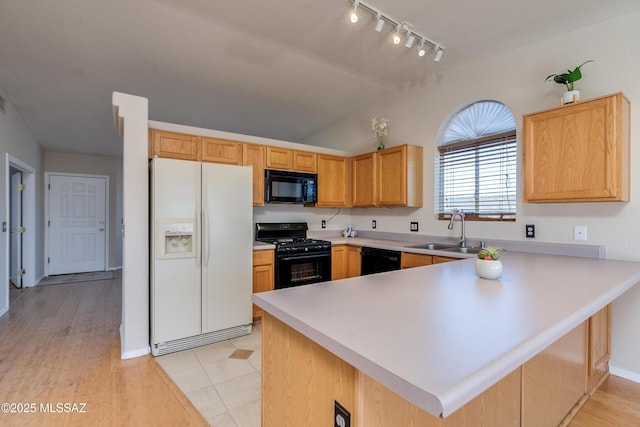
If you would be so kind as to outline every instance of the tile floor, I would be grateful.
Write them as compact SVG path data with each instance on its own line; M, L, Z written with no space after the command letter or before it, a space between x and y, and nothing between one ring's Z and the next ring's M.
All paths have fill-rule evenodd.
M252 334L213 344L158 357L157 361L210 424L217 427L259 427L261 423L260 415L261 391L261 326L258 322L253 328Z

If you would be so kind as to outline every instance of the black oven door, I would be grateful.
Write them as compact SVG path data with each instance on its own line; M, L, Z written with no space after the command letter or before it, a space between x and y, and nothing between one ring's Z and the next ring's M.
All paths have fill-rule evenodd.
M285 254L278 256L275 274L275 289L279 289L298 286L331 280L331 256L330 252L299 255Z

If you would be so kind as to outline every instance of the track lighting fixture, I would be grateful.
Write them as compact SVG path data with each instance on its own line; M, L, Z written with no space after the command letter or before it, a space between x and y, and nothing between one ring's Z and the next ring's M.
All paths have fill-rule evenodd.
M406 40L405 45L407 48L411 48L415 40L415 36L411 33L408 33L407 39Z
M422 40L418 48L418 56L422 57L423 56L426 54L426 51L424 47L424 40Z
M438 46L435 47L435 52L434 61L440 61L442 57L444 49L442 47Z
M400 24L397 24L396 32L395 33L393 37L393 43L395 44L399 44L400 42Z
M385 22L384 19L382 19L381 15L378 11L376 20L375 31L377 32L381 32Z
M430 47L434 49L434 61L440 61L443 55L444 49L441 45L414 31L408 23L394 19L388 15L384 14L370 5L359 0L350 0L353 4L350 16L352 24L358 21L357 9L359 8L375 16L376 22L374 27L376 32L381 32L386 22L395 27L395 32L393 35L393 43L397 45L401 43L401 36L405 36L405 41L404 45L408 48L412 47L417 39L421 42L417 49L419 57L425 56L427 49Z
M350 17L350 19L352 23L356 23L358 20L357 10L359 3L359 1L358 0L354 0L353 3L353 8Z

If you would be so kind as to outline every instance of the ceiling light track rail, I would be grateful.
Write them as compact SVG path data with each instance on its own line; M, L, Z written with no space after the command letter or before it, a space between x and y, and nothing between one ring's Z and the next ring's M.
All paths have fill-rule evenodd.
M394 29L393 40L394 44L400 44L402 35L406 39L404 44L407 48L411 48L417 41L417 50L420 57L426 54L427 49L432 49L435 61L440 61L443 55L444 47L438 43L415 31L410 24L404 21L400 21L382 12L370 5L359 0L349 0L352 4L350 19L352 23L358 22L358 11L363 10L373 15L377 19L374 28L376 32L381 32L386 22Z

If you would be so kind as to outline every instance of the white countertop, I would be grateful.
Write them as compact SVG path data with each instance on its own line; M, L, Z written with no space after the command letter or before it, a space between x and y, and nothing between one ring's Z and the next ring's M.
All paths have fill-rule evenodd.
M476 277L472 259L254 294L251 300L263 309L411 402L434 415L446 417L568 332L640 281L640 263L612 260L516 253L503 254L504 272L499 280L487 280Z

